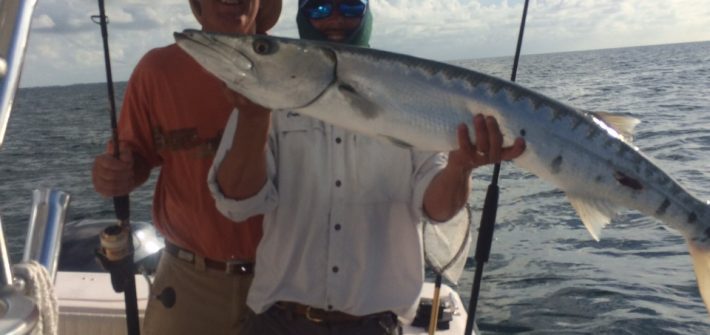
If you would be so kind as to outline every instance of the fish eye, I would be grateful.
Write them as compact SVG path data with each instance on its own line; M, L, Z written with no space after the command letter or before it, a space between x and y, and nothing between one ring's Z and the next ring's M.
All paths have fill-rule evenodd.
M253 50L258 54L262 55L266 55L271 54L276 51L276 49L274 45L271 41L261 38L263 39L256 39L253 43Z

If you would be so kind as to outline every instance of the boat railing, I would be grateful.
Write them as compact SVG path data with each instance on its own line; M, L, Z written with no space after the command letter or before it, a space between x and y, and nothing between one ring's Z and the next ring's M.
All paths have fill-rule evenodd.
M11 112L16 91L20 80L20 76L29 34L30 27L32 16L37 0L2 0L0 3L0 67L2 78L0 82L0 146L2 145L7 127L7 123Z
M33 204L29 222L22 263L37 262L46 269L52 282L56 274L63 230L70 196L63 191L52 189L41 189L33 191ZM0 232L0 280L2 280L0 290L0 334L28 334L33 331L40 317L40 312L35 302L24 295L27 282L35 278L30 278L24 273L13 273L4 234Z
M53 280L56 274L61 244L61 239L68 206L70 198L69 194L55 189L38 189L33 192L33 203L23 257L21 261L26 262L33 260L37 261L46 268L49 274Z
M36 304L19 289L13 285L14 278L11 269L11 265L6 242L2 228L2 223L0 219L0 276L2 281L0 288L0 334L10 334L14 335L29 334L34 330L39 319L39 310Z
M3 142L18 85L28 39L32 16L37 0L1 0L0 6L0 147ZM16 335L29 334L35 329L40 317L39 310L36 303L24 294L23 290L15 285L15 280L12 272L10 259L2 225L0 220L0 334Z

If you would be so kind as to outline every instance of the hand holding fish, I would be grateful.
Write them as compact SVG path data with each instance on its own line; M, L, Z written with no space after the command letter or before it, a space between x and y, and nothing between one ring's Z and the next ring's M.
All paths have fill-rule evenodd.
M457 136L459 144L458 149L449 152L447 166L433 179L424 195L424 209L430 219L443 222L450 219L463 207L468 198L471 187L470 175L474 168L489 164L499 163L503 160L511 160L521 155L525 149L525 141L519 137L511 147L503 147L503 135L495 118L490 116L486 117L478 113L473 119L473 127L476 139L475 144L471 142L467 126L462 123L457 127Z
M490 116L486 117L478 113L473 119L473 126L475 130L476 141L474 145L469 138L468 129L465 124L461 124L457 129L457 133L459 148L449 153L449 159L448 164L458 166L462 169L470 171L478 167L489 164L495 164L500 162L514 159L521 155L525 149L525 143L522 138L518 138L511 147L503 147L503 137L498 124L495 118Z
M235 91L231 89L225 84L223 87L224 94L230 103L244 116L253 116L258 118L269 119L271 110L261 106L253 102L247 98Z

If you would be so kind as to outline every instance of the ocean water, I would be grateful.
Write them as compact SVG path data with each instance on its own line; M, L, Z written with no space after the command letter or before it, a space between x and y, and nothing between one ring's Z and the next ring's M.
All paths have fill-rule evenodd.
M710 320L699 296L686 245L679 233L665 229L660 222L633 212L625 213L604 230L600 242L594 241L586 231L562 193L550 185L510 164L503 164L500 182L501 194L491 259L485 267L477 315L479 327L484 334L710 334ZM518 83L579 108L627 114L643 120L637 128L635 143L658 165L701 199L710 199L710 42L680 44L523 56L518 69ZM4 145L0 150L0 213L13 260L19 260L24 242L33 188L55 187L72 194L68 222L113 218L112 201L93 193L90 174L93 157L102 152L110 131L105 84L84 84L61 87L26 88L19 90ZM457 61L453 63L504 78L510 78L511 57ZM154 174L148 183L130 195L133 221L149 221ZM475 172L474 191L470 200L474 210L474 226L478 225L480 211L492 168L482 168ZM475 263L470 260L462 278L456 288L468 305ZM119 105L126 83L117 83L116 88Z

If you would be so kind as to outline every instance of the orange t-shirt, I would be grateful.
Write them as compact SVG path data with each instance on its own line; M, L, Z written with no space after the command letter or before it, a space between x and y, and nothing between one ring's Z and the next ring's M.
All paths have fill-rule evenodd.
M176 244L206 257L218 260L238 259L254 261L256 248L261 236L261 216L251 218L245 223L233 223L218 212L207 186L206 179L227 120L233 108L224 94L223 83L208 73L188 55L173 43L167 47L153 49L142 58L130 78L122 106L119 125L119 137L121 141L129 142L137 153L146 159L149 166L161 168L155 191L153 203L153 219L156 227L164 237Z

